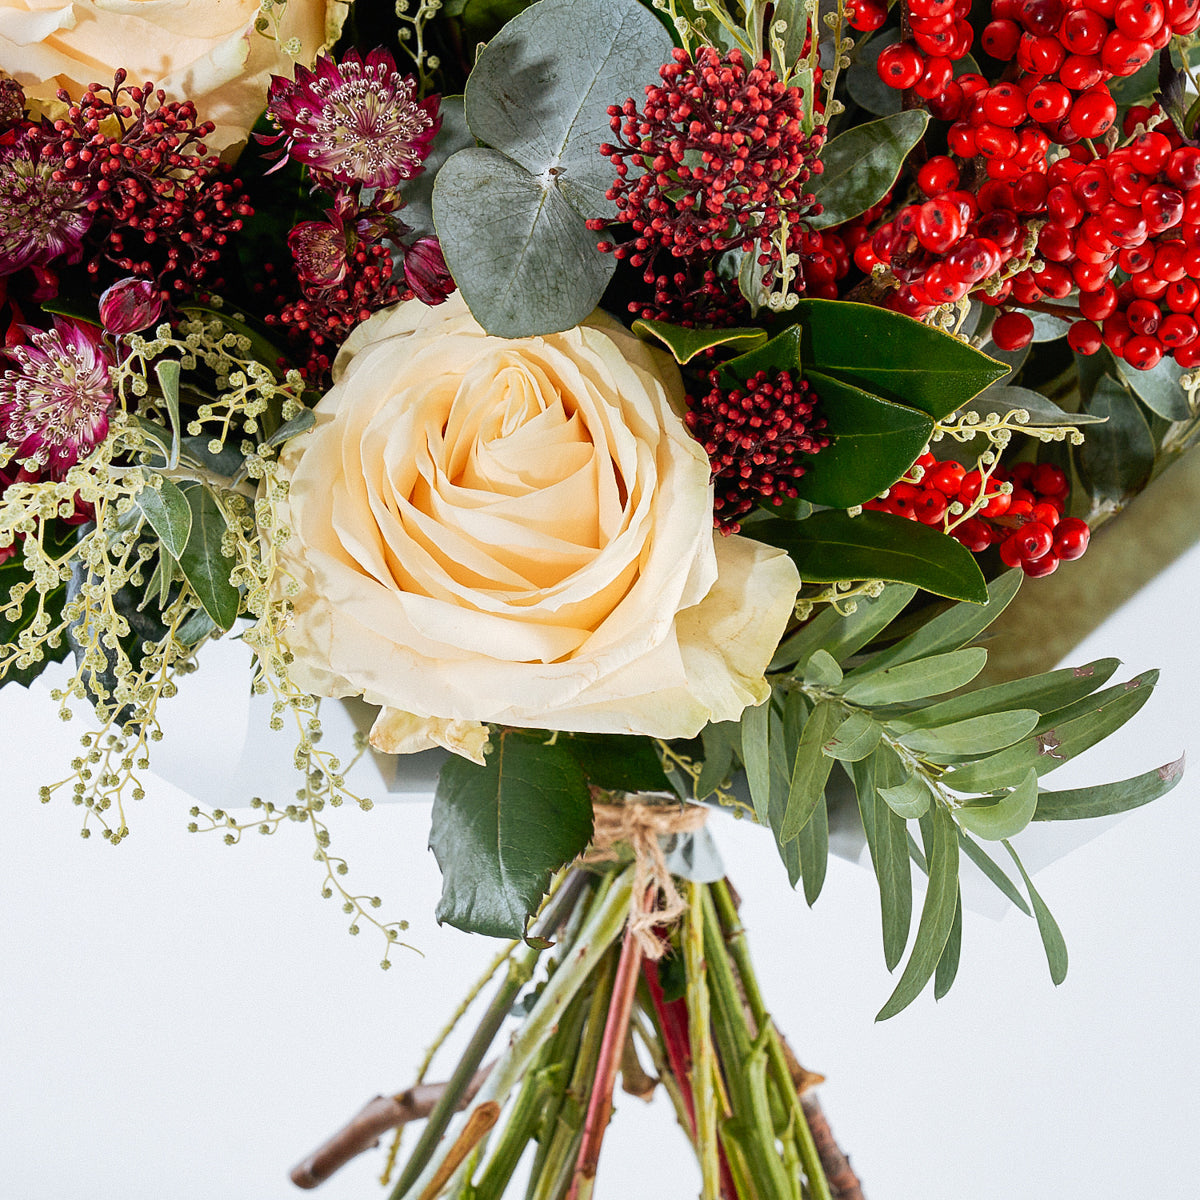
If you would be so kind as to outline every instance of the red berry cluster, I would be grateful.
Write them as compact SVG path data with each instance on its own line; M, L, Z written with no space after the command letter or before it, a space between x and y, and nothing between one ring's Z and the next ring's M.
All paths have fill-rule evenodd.
M928 453L921 455L903 479L891 487L884 498L871 501L863 507L942 527L974 554L997 545L1001 560L1009 567L1019 567L1031 578L1052 574L1060 560L1078 559L1086 550L1091 532L1084 521L1063 516L1070 483L1062 470L1050 464L1017 463L1009 472L997 465L987 477L952 460L940 461ZM975 510L972 515L951 525L950 506L957 501L964 511ZM1000 484L1011 484L1011 491L1002 490Z
M794 483L805 471L802 456L814 454L828 445L829 439L820 433L826 421L813 413L819 399L805 380L794 381L789 371L755 373L743 387L726 390L718 385L718 370L709 374L711 390L701 398L687 397L686 425L710 458L714 488L714 525L725 533L735 533L741 528L737 520L762 500L778 505L798 494Z
M641 112L632 98L608 110L617 142L600 146L600 153L611 159L618 177L606 195L619 206L618 221L630 225L633 234L625 243L600 242L600 248L645 269L645 283L657 286L672 279L654 270L655 256L663 249L676 258L712 257L730 249L757 250L769 283L780 257L773 240L785 219L793 226L815 208L803 184L821 168L816 156L824 140L823 127L806 136L801 126L801 92L780 82L765 59L747 70L741 52L735 49L723 57L712 47L702 46L692 55L676 48L672 61L660 69L663 86L648 85ZM630 166L646 162L650 167L630 179ZM602 230L608 222L591 220L588 228Z
M229 238L253 212L238 180L229 178L229 168L216 157L208 155L203 140L214 128L211 122L199 123L192 102L170 102L152 85L125 87L126 72L118 70L112 88L92 83L77 102L60 90L67 114L43 130L60 149L67 178L85 178L97 191L89 206L95 218L87 241L94 251L88 270L107 279L132 275L156 280L166 293L191 294L202 280L215 287L220 281L206 278L222 256Z
M899 90L910 90L932 106L940 119L953 119L962 106L964 94L962 78L954 80L954 64L969 54L974 38L974 32L969 22L972 0L901 0L908 37L884 49L877 60L877 70L881 79L890 86ZM876 9L868 8L868 21L876 19Z

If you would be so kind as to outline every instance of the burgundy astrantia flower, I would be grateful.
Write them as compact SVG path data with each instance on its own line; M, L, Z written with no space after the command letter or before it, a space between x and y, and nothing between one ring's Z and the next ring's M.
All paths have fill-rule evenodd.
M415 79L400 73L389 51L373 49L364 60L355 49L348 52L339 65L330 55L319 56L312 71L298 64L294 81L273 75L267 112L279 128L285 144L284 153L338 184L390 189L418 174L440 124L437 96L417 101Z
M94 327L56 317L52 330L26 329L29 341L5 352L15 365L0 376L0 438L15 450L15 459L28 467L32 462L51 476L61 477L106 437L113 397L109 374L110 362Z
M64 170L64 156L58 144L47 144L41 128L31 125L0 146L0 274L11 274L26 267L44 265L61 256L73 264L82 257L82 241L94 219L89 207L96 189L72 170Z

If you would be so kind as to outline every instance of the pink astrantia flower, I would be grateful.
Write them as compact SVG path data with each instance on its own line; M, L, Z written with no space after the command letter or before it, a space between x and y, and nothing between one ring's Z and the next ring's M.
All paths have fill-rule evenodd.
M16 450L15 459L28 466L34 464L52 476L59 477L90 453L107 435L113 396L109 375L110 362L94 327L56 317L52 330L26 329L29 341L5 352L16 365L0 375L0 438Z
M268 113L282 132L285 159L290 156L339 184L389 189L418 174L440 124L437 96L417 101L415 79L400 73L389 51L375 48L364 60L356 50L348 51L339 65L330 55L319 56L312 71L297 64L294 81L273 75L269 96Z
M88 206L95 193L93 186L64 172L61 149L46 144L35 126L0 147L0 275L10 274L29 266L43 266L63 255L70 264L80 260L83 240L94 219Z

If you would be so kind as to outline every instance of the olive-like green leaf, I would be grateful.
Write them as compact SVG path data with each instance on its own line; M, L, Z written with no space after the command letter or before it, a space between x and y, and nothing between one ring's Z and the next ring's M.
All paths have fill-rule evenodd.
M1020 409L1028 413L1029 419L1024 423L1031 427L1063 426L1070 425L1081 427L1104 421L1105 417L1089 412L1067 412L1039 393L1023 387L994 385L982 392L964 407L985 417L993 413L1001 417L1007 413Z
M230 576L235 562L222 552L222 540L228 527L215 497L205 486L195 485L187 488L184 494L191 511L191 525L187 542L179 558L181 570L207 615L219 629L226 630L232 626L238 615L240 598L238 589L231 583Z
M173 468L178 464L180 441L182 434L180 416L180 381L181 365L177 359L166 359L156 362L155 371L167 410L171 433L171 446L168 466Z
M804 683L810 686L823 687L835 687L842 682L843 673L836 659L827 650L819 649L809 658L804 670Z
M810 182L810 189L823 210L808 221L815 228L825 228L844 223L875 205L891 190L910 151L922 139L929 122L928 114L920 109L912 109L854 126L828 142L820 154L824 171Z
M921 817L929 808L931 796L928 786L919 775L911 775L901 783L886 787L879 787L878 791L888 806L899 816L905 819L913 819Z
M740 723L742 760L746 771L748 784L758 823L770 827L769 815L771 791L770 742L769 732L771 703L769 699L756 706L749 707L743 712Z
M160 486L156 487L148 482L134 498L134 503L141 512L168 553L177 560L182 556L188 543L193 517L188 499L176 484L164 477L160 477Z
M934 979L934 1000L940 1000L949 992L957 973L961 952L962 928L962 900L960 887L957 897L954 917L950 932L941 956L938 961Z
M984 840L998 841L1012 837L1023 830L1031 821L1038 803L1038 778L1036 770L1031 767L1024 779L1011 791L987 806L967 805L955 810L954 815L960 826Z
M772 519L754 525L754 538L786 550L806 582L832 582L850 579L876 579L913 584L938 595L983 604L988 598L986 583L973 555L955 539L921 523L878 511L865 511L855 518L842 511L822 511L798 523Z
M1144 805L1160 797L1173 789L1182 777L1186 759L1182 758L1130 779L1096 786L1056 792L1043 792L1039 794L1033 821L1049 821L1087 819L1126 812Z
M1004 712L984 714L938 727L913 730L901 736L899 740L909 749L929 757L934 761L942 761L941 755L964 755L992 753L1013 744L1032 731L1039 721L1040 714L1035 709L1019 709Z
M1036 676L987 687L900 715L889 716L889 725L897 731L938 727L988 713L1001 712L1026 707L1048 714L1090 695L1107 682L1121 663L1116 659L1102 659L1077 667L1060 669Z
M707 349L721 347L741 353L763 345L769 336L763 329L737 327L731 328L709 329L686 328L663 321L643 319L633 321L632 331L640 337L654 337L668 348L679 364L686 364Z
M552 872L584 850L592 834L592 809L585 774L566 747L546 742L545 737L506 731L498 735L484 765L453 756L443 765L434 799L430 844L443 875L443 890L436 912L438 922L495 937L519 938L549 884Z
M1181 367L1172 357L1164 356L1156 366L1146 372L1133 367L1122 358L1115 358L1117 370L1126 384L1151 411L1169 421L1181 421L1193 416L1181 379L1190 369Z
M857 710L838 726L833 736L822 747L823 753L842 762L856 762L873 753L883 734L883 727L864 711Z
M876 1016L876 1021L887 1019L899 1012L915 999L935 971L949 937L958 903L958 851L957 828L953 819L942 805L934 804L922 819L926 836L929 882L914 945L900 980L888 1001Z
M934 423L929 414L878 397L824 374L805 369L805 378L821 400L817 411L827 421L822 431L831 442L817 453L801 456L806 472L794 482L798 495L813 503L836 508L847 508L865 503L896 481L919 455L928 442Z
M832 606L827 607L781 644L771 664L772 671L796 663L805 663L817 649L827 649L836 660L844 660L860 649L890 624L912 599L917 589L912 585L892 584L885 587L877 597L856 599L854 611L844 615Z
M985 630L998 618L1015 596L1025 575L1021 570L1010 570L1001 574L987 584L988 601L983 605L959 603L932 617L913 633L874 656L867 665L872 670L961 648Z
M863 675L854 672L855 682L843 692L846 700L856 704L881 705L919 699L954 690L966 684L982 670L987 660L987 650L981 647L971 647L889 667Z
M1046 774L1108 736L1133 716L1148 701L1158 677L1158 671L1147 671L1122 685L1107 690L1094 696L1088 711L1062 722L1043 732L1032 734L998 753L958 768L943 777L943 783L957 791L977 793L1018 785L1032 766L1039 775Z
M584 220L567 201L554 175L535 176L501 153L482 147L458 151L439 171L433 194L435 222L447 264L474 317L490 334L514 338L555 332L575 327L593 311L615 269L615 259L596 250L596 235L588 231Z
M701 732L704 760L695 783L695 798L702 799L712 794L728 777L732 768L734 747L738 734L738 722L720 722L707 725Z
M835 729L841 715L841 706L832 700L818 703L804 725L792 763L788 795L779 837L785 843L796 837L812 816L823 796L825 787L832 765L832 760L822 753L822 748Z
M820 372L879 396L923 411L939 421L1008 373L1008 368L948 334L907 316L863 303L802 298L791 314L801 327L800 356L806 370Z
M721 387L728 389L742 386L760 370L769 374L780 371L799 372L801 368L800 351L800 330L795 326L791 326L768 341L726 362L719 368L718 381Z
M1068 968L1068 956L1065 941L1056 921L1038 892L1011 844L1005 840L1004 844L1018 869L1026 886L1046 954L1052 982L1057 986L1064 981Z
M1027 916L1032 915L1026 901L1009 878L987 853L960 828L959 835L960 847L967 856L998 889L1018 908Z
M811 907L821 892L827 871L829 847L829 828L827 802L823 792L819 796L811 817L807 820L795 839L800 861L801 879L806 902Z
M513 18L478 54L465 89L466 122L477 139L502 152L535 177L554 175L569 204L584 217L616 216L616 206L604 197L614 178L614 167L596 149L612 137L607 108L643 94L645 84L671 56L672 39L654 13L634 0L540 0ZM480 222L490 221L492 214L480 209ZM435 183L435 219L439 228L437 189Z
M315 413L310 409L304 409L294 417L280 425L267 440L267 445L278 446L282 445L292 438L312 428L316 420Z
M1091 395L1085 402L1087 411L1094 415L1107 418L1106 423L1091 428L1084 443L1075 449L1075 461L1080 480L1096 505L1121 505L1145 486L1153 469L1156 451L1155 442L1141 409L1125 387L1105 374L1097 382Z

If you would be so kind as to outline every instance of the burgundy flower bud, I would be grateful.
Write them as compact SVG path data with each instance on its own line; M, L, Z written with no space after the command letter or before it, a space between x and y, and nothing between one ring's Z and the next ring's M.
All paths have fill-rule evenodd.
M116 336L122 336L141 331L154 324L159 318L162 308L162 299L159 287L152 281L135 277L126 277L116 282L102 293L99 304L101 322L108 332Z
M428 305L441 304L455 289L455 285L446 265L438 240L433 237L422 237L406 250L404 260L404 274L406 284L422 302Z

